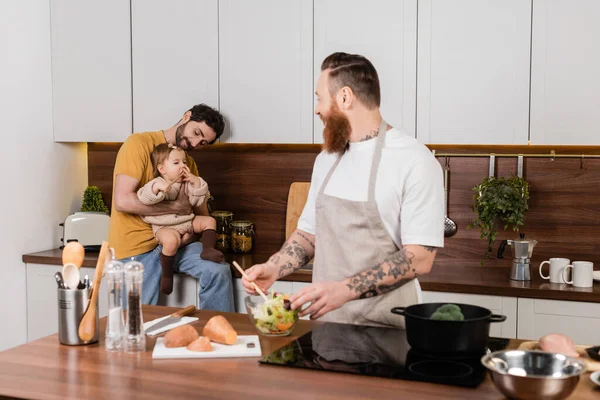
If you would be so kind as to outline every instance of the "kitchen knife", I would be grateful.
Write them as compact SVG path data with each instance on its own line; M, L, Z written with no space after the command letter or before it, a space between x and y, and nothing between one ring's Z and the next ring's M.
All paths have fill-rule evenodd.
M182 317L186 316L194 312L196 308L193 304L187 307L172 314L167 318L155 324L146 330L146 334L151 334L156 331L169 325L176 323L180 321Z

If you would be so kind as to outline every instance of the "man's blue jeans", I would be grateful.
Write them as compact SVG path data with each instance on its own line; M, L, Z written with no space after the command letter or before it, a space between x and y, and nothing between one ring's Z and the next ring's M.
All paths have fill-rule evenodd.
M201 259L202 246L201 242L193 242L177 251L174 263L174 270L192 276L200 282L199 308L204 309L231 312L235 311L233 296L233 285L231 272L229 264L225 263L220 264ZM161 270L160 257L162 246L159 246L146 253L133 257L137 261L141 262L144 266L142 293L142 304L157 304L159 297ZM130 258L121 261L127 262Z

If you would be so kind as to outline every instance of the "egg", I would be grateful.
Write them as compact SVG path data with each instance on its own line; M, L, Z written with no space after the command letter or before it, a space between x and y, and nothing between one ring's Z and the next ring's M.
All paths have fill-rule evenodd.
M63 266L64 265L71 263L75 264L79 269L83 262L85 254L84 247L78 242L70 242L63 248L62 257Z

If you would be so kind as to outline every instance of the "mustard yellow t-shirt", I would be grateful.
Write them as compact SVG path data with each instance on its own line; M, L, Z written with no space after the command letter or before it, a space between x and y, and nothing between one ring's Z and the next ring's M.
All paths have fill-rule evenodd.
M158 244L153 234L151 226L143 221L140 216L117 211L114 205L116 175L125 174L139 181L138 189L154 178L150 154L157 145L166 142L163 131L136 133L129 136L125 141L119 151L116 159L113 176L113 189L109 236L109 246L114 248L118 259L127 258L145 253L155 248ZM191 157L187 154L187 164L193 174L198 175L197 165Z

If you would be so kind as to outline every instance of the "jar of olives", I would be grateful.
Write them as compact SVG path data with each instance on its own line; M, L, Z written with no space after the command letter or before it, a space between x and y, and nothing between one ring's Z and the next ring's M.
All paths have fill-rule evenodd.
M222 252L227 252L230 248L230 239L232 218L233 214L229 211L215 211L210 214L216 221L216 239L215 248Z
M254 234L254 227L252 221L233 221L231 224L231 244L233 252L238 253L248 253L252 250L253 246Z

